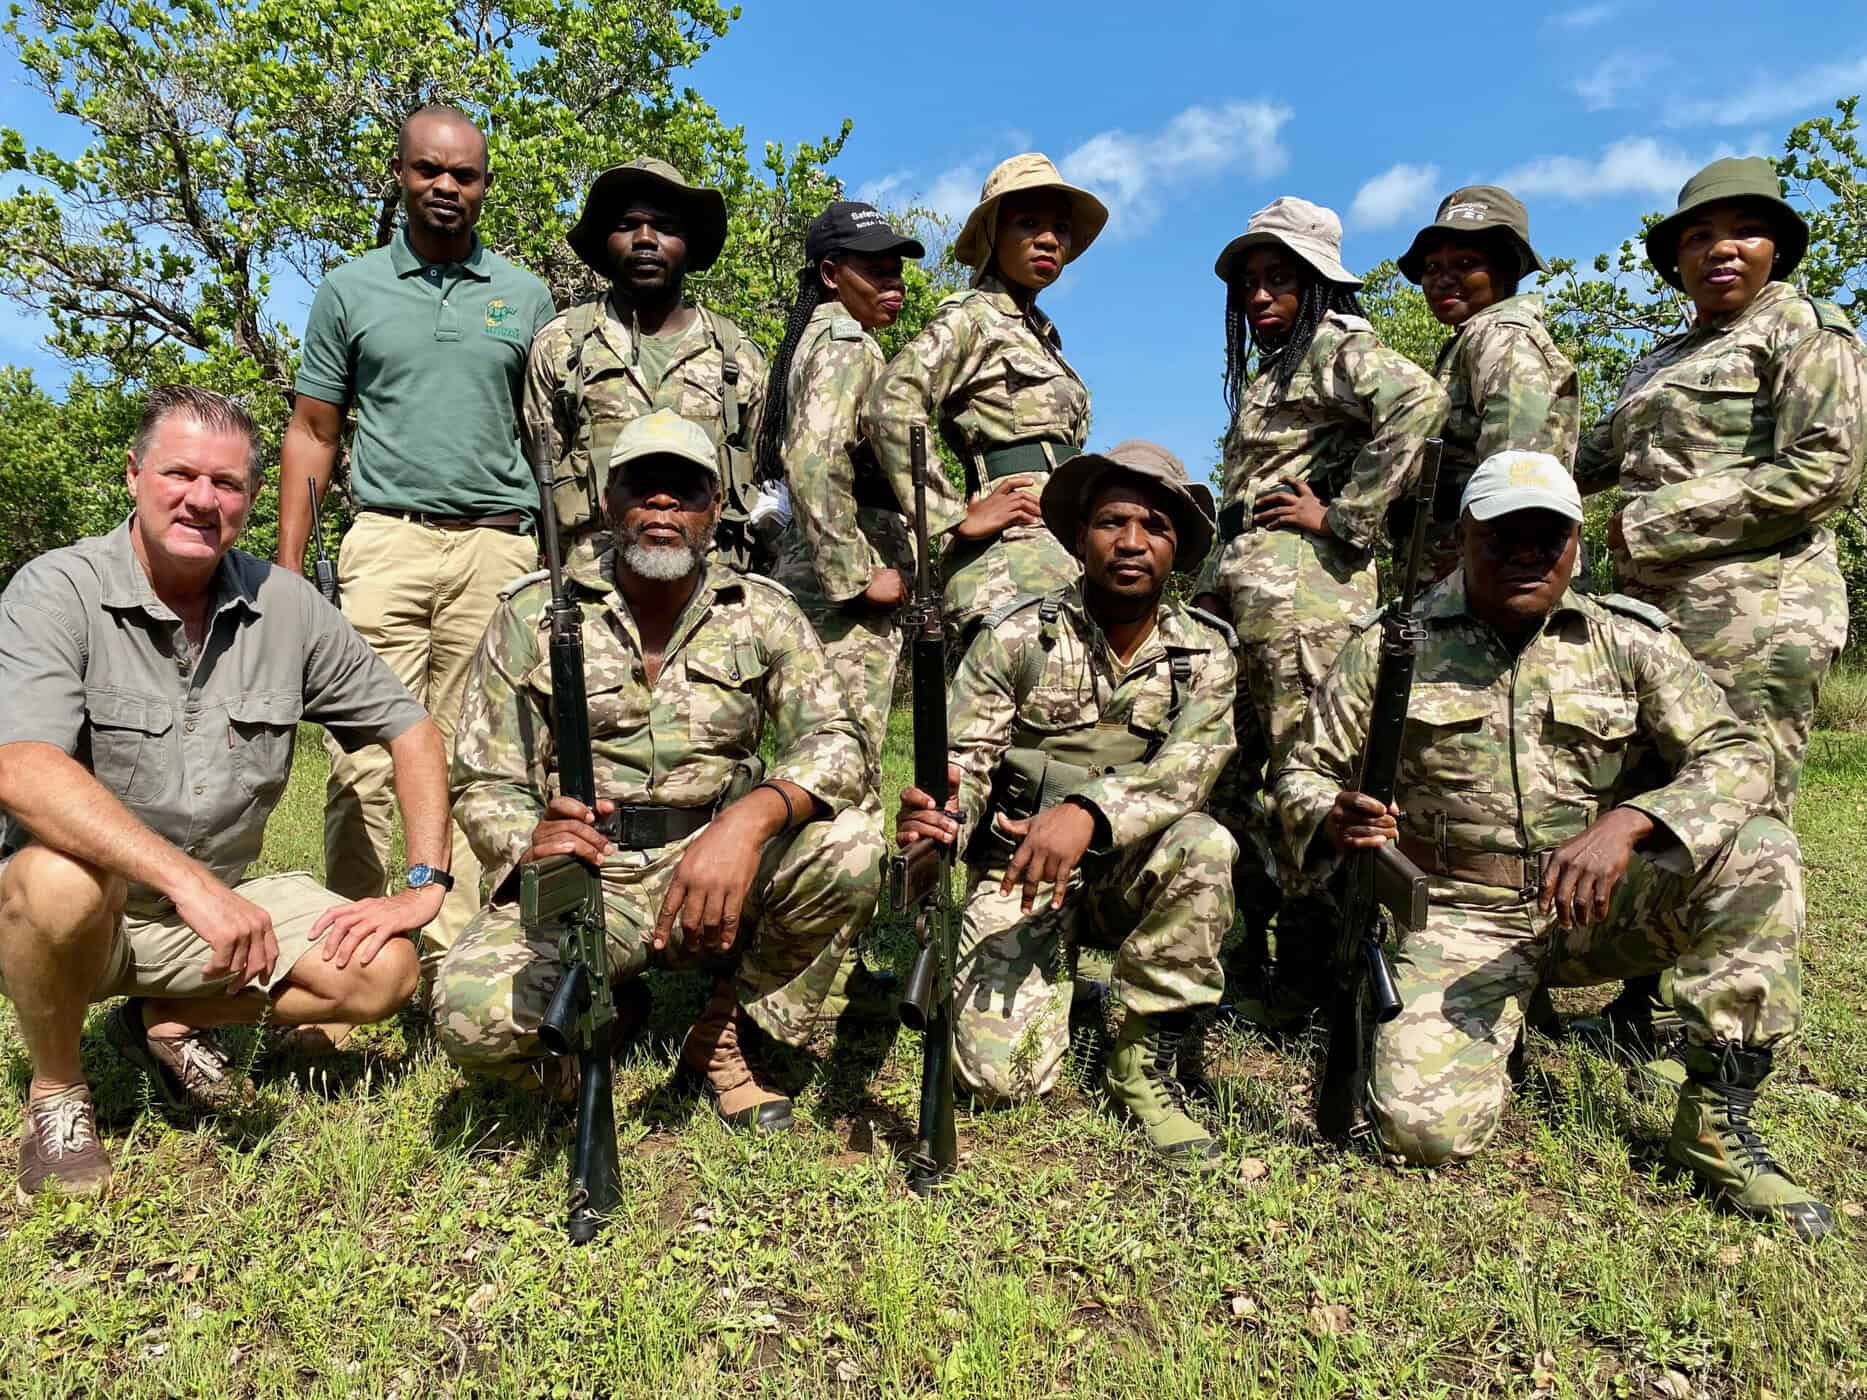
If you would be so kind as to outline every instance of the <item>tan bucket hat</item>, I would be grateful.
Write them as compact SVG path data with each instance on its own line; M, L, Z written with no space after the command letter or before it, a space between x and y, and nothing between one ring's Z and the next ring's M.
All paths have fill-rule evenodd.
M724 196L718 189L690 184L674 166L656 158L641 158L604 170L594 181L586 197L580 217L565 239L585 264L606 277L611 272L602 253L629 191L643 188L683 217L688 251L688 272L703 273L717 260L726 240L728 219Z
M1094 194L1064 181L1048 156L1032 152L1013 156L995 167L982 186L979 204L970 212L954 244L955 257L964 265L977 269L983 267L990 254L997 207L1007 194L1028 190L1054 190L1064 195L1072 205L1072 244L1064 263L1072 262L1084 252L1107 225L1108 209Z
M1281 246L1300 258L1327 281L1359 288L1362 280L1347 270L1340 260L1342 233L1341 221L1333 210L1297 197L1284 196L1259 210L1249 220L1246 232L1228 243L1215 262L1215 271L1221 280L1229 282L1236 270L1241 270L1245 254L1253 248L1269 245Z
M1040 495L1040 506L1046 525L1073 555L1084 508L1107 475L1115 473L1137 477L1165 489L1167 511L1175 521L1177 537L1175 567L1183 570L1199 566L1209 550L1216 531L1213 497L1206 485L1191 482L1182 463L1168 449L1144 440L1127 440L1100 454L1079 454L1053 472Z
M1415 284L1421 283L1423 261L1427 251L1443 236L1480 243L1502 239L1517 257L1519 279L1533 271L1549 271L1548 266L1530 244L1527 210L1517 198L1499 186L1475 185L1457 189L1440 202L1434 222L1419 230L1408 249L1396 260L1401 273Z
M1809 240L1808 226L1801 215L1783 199L1779 180L1772 162L1763 157L1735 157L1716 160L1689 179L1680 191L1676 212L1657 222L1644 236L1649 260L1665 281L1678 290L1684 290L1678 269L1677 248L1682 225L1696 212L1709 204L1734 199L1756 200L1769 205L1777 226L1777 261L1771 276L1786 277L1803 259Z

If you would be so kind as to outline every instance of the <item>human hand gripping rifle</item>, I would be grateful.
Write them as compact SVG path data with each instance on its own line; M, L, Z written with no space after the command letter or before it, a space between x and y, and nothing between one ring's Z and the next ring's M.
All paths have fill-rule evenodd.
M1362 1121L1372 1047L1369 1017L1381 1024L1398 1017L1403 1007L1380 938L1381 909L1384 905L1397 924L1409 930L1423 925L1427 914L1427 877L1390 842L1376 849L1353 851L1344 860L1346 882L1342 922L1335 954L1340 999L1331 1019L1327 1055L1317 1110L1319 1129L1332 1140L1347 1141ZM1416 661L1424 631L1413 615L1440 464L1442 441L1427 439L1420 475L1415 487L1411 537L1399 598L1383 615L1379 663L1357 790L1386 805L1393 800Z
M917 908L918 950L903 989L898 1012L904 1025L924 1035L922 1077L916 1147L909 1161L909 1185L923 1195L950 1176L957 1164L953 1076L954 1034L952 980L956 952L957 908L951 887L956 848L920 837L891 861L890 903L898 913ZM911 642L914 783L943 810L949 798L946 657L940 590L932 562L926 503L927 445L924 425L909 430L917 568L914 596L908 614Z
M306 483L310 499L312 535L314 546L314 577L315 585L326 601L335 606L339 606L339 591L335 563L327 556L322 535L319 501L316 485L308 477Z
M599 870L574 856L563 855L521 865L520 901L522 925L529 936L556 940L563 973L539 1026L539 1038L552 1054L579 1056L580 1084L568 1208L568 1231L573 1245L589 1242L620 1202L620 1176L609 1048L611 1026L616 1017L608 970L605 911ZM561 792L595 811L596 795L585 683L581 613L564 584L558 529L548 465L536 434L529 434L527 445L541 500L542 530L551 583L549 661L552 680L553 727Z

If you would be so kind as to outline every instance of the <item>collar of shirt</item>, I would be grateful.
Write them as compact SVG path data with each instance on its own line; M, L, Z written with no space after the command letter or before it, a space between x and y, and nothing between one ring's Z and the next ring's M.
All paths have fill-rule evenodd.
M974 289L985 295L996 310L1013 319L1022 319L1037 336L1054 347L1061 343L1053 322L1034 302L1028 310L1021 310L1004 281L996 275L988 273L981 276Z
M1462 566L1427 592L1417 608L1421 616L1430 621L1467 621L1493 635L1496 631L1470 610ZM1571 587L1563 595L1520 650L1525 649L1550 629L1551 625L1557 618L1569 615L1587 617L1592 606Z
M633 615L615 582L616 549L612 546L593 559L586 559L565 569L567 580L584 592L601 598L602 606L613 615L624 632L640 650L640 639ZM694 628L720 593L742 588L743 584L731 570L704 563L700 578L672 628L663 655L671 657ZM549 626L549 611L540 615L541 626Z
M613 289L603 299L603 315L595 330L622 363L633 368L640 362L634 344L639 329L632 311L620 303ZM707 323L705 309L685 299L682 304L695 312L695 319L684 329L662 338L674 341L676 347L664 369L664 377L677 365L701 351L712 338L711 328Z
M1101 626L1091 615L1088 608L1084 583L1080 580L1065 593L1063 610L1091 655L1104 661L1116 682L1157 663L1165 654L1172 640L1166 633L1172 619L1171 610L1164 601L1157 606L1155 625L1137 648L1132 659L1124 665L1114 650Z
M405 226L398 234L391 246L391 258L397 277L403 278L422 273L432 267L441 269L443 276L459 274L481 281L489 281L492 275L485 267L485 252L477 234L473 235L472 249L462 262L431 263L423 259L412 246Z
M1694 341L1730 334L1750 320L1786 299L1794 298L1800 295L1790 283L1772 279L1764 285L1754 299L1744 308L1728 318L1713 322L1700 320L1695 322L1688 333L1687 338Z
M152 617L168 622L178 622L178 617L154 592L146 572L134 551L131 537L134 515L111 533L100 593L100 604L111 609L139 608ZM214 602L210 613L214 616L232 606L242 606L256 616L262 612L257 593L259 570L241 569L231 548L219 561L214 578Z

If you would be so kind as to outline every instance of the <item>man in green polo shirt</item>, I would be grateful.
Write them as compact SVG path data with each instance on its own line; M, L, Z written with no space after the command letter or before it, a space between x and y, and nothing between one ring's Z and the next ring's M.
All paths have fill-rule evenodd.
M484 137L466 116L451 108L426 106L403 123L392 168L403 194L406 225L390 242L334 270L318 289L305 332L294 413L282 449L279 565L301 571L311 520L306 481L322 496L341 450L345 410L354 408L349 487L356 517L339 550L338 577L343 613L436 720L451 748L465 674L504 584L535 567L536 490L522 451L517 422L532 335L555 314L550 294L538 278L483 247L473 230L491 180ZM377 748L345 755L333 744L325 824L326 881L332 889L352 899L382 895L387 881L392 809L389 764ZM457 831L451 867L458 884L424 937L426 974L479 906L479 866Z

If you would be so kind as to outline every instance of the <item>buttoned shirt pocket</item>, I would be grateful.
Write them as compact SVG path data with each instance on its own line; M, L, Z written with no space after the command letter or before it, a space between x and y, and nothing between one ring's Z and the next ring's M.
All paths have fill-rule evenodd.
M688 683L689 732L696 744L713 751L748 752L756 748L760 729L762 683L769 664L752 643L742 641L718 644L687 652L683 669Z
M1610 796L1623 771L1626 758L1637 732L1638 713L1634 698L1620 691L1562 690L1550 694L1550 751L1553 771L1549 774L1559 792L1580 793L1597 809Z
M1076 426L1076 400L1083 390L1056 358L1038 349L1020 347L1009 350L1003 358L1003 379L1015 440L1040 438L1074 441Z
M303 695L296 691L277 691L240 695L228 701L228 743L232 752L234 773L244 790L260 804L269 808L282 794L290 772L297 725L303 714Z
M160 797L167 780L169 733L174 721L172 705L167 699L115 690L101 689L86 691L86 712L89 723L91 770L99 783L129 805Z
M1744 452L1754 427L1771 419L1767 403L1761 403L1762 385L1756 366L1747 355L1692 359L1670 370L1656 389L1657 439L1660 443L1738 455Z
M1417 783L1444 794L1465 789L1486 790L1495 787L1498 765L1509 765L1508 753L1500 754L1497 739L1486 727L1501 700L1490 693L1447 683L1422 683L1414 686L1408 711L1406 747L1411 754Z

